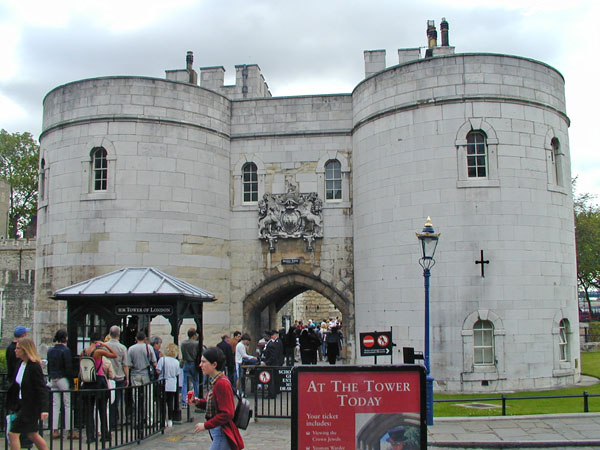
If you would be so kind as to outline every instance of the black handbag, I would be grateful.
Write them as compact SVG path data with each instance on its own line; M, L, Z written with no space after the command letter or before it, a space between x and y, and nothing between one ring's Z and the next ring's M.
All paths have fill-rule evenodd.
M147 354L148 360L148 368L147 366L149 377L151 382L156 381L158 378L156 371L156 367L152 364L151 359L147 343L146 345Z

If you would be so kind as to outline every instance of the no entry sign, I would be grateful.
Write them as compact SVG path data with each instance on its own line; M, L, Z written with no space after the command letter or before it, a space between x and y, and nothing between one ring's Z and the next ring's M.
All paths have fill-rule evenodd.
M367 356L390 355L392 351L392 331L376 332L360 333L360 344L361 356Z
M371 335L366 335L362 340L364 347L369 348L373 347L375 343L375 340L373 336Z

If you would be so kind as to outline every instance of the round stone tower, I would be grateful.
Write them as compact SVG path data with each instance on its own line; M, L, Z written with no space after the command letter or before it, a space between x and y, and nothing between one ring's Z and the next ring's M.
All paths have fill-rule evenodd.
M579 348L573 213L570 185L569 153L563 77L553 68L533 60L513 56L486 54L460 54L415 60L376 73L359 84L353 92L353 185L356 323L357 330L393 329L396 343L423 351L424 321L424 294L419 245L415 236L430 215L436 231L441 234L431 278L431 363L437 389L453 391L500 391L554 386L574 382L579 376Z
M43 179L50 180L40 201L38 224L38 273L36 290L37 330L43 340L45 333L52 335L56 323L65 323L64 306L47 298L57 289L126 266L159 266L175 277L181 277L212 292L219 292L219 308L228 308L229 180L229 151L230 101L220 94L185 83L137 77L112 77L78 81L55 88L44 98L44 119L41 140L41 156L49 172Z

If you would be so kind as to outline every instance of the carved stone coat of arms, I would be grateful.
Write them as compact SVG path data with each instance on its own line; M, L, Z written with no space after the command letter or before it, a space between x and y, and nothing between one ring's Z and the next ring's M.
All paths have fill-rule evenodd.
M258 203L259 223L259 238L268 241L271 253L275 249L274 245L279 238L286 239L301 238L307 242L308 251L313 251L313 243L315 239L323 237L322 218L322 202L315 192L302 194L298 193L296 186L289 185L286 194L264 194L263 199Z

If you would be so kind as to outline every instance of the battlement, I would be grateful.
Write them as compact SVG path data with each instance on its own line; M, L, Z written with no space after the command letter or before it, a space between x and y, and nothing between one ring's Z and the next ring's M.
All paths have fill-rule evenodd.
M219 92L231 99L256 98L266 98L272 96L259 66L255 64L248 65L236 65L236 80L235 85L224 85L225 68L221 66L200 68L200 85L205 88Z
M224 85L224 79L225 69L221 66L204 67L200 69L200 86L220 93L231 99L258 98L264 98L272 96L258 65L254 64L247 65L236 65L236 81L235 85ZM198 85L198 77L196 72L192 69L193 61L193 52L188 51L186 57L186 69L166 70L166 79L168 80L193 84Z
M3 236L0 236L0 251L5 250L36 250L36 239L7 239Z
M401 64L425 58L430 58L436 56L440 56L451 55L455 53L455 48L449 45L449 25L445 18L443 18L440 27L442 34L442 46L437 46L437 31L433 20L428 20L426 35L427 33L428 46L422 56L422 47L398 49L398 64ZM386 69L386 50L364 50L365 78Z

